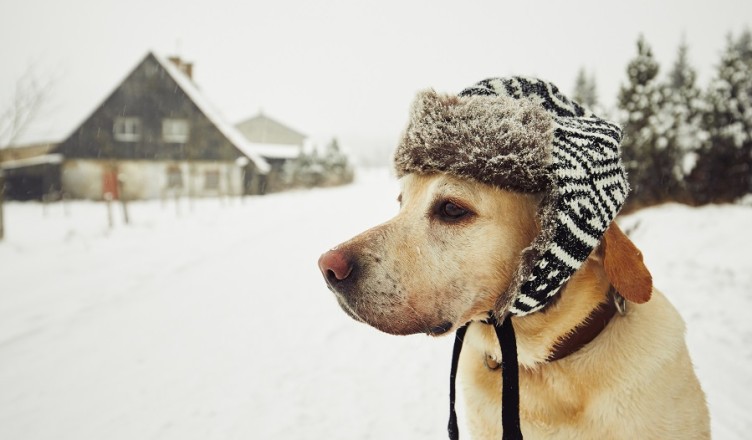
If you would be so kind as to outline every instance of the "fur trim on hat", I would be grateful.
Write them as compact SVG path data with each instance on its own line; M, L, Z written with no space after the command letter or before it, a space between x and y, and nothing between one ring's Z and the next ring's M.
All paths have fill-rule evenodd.
M394 159L398 177L408 173L442 172L511 190L526 192L538 192L550 185L550 171L546 166L550 161L550 145L553 139L552 117L539 105L529 100L519 100L503 96L474 96L462 97L438 94L431 89L418 94L412 109L406 131L396 150Z
M432 91L421 92L414 103L408 125L395 153L394 162L398 177L411 173L447 173L512 191L542 193L543 197L538 214L542 231L522 253L521 262L506 293L500 296L495 312L501 316L509 312L519 316L543 309L599 243L603 234L622 206L629 190L619 151L622 133L617 125L601 119L561 94L553 84L536 79L513 77L485 80L465 90L458 96L440 95Z

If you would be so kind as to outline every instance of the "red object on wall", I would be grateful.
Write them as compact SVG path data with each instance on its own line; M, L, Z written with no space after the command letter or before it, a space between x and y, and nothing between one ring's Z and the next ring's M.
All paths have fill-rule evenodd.
M112 194L112 199L119 199L117 173L116 169L105 169L103 175L103 197L108 193Z

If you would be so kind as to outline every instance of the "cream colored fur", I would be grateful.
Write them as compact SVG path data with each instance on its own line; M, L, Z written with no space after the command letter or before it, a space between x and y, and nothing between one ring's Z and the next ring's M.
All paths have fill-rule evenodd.
M520 366L520 411L523 435L528 439L710 439L708 413L703 392L695 375L684 339L684 322L662 293L654 290L651 301L641 305L629 304L626 316L616 315L604 331L593 341L569 357L550 363L544 361L556 339L574 326L573 322L583 319L602 297L608 283L598 262L590 259L569 284L552 310L512 320L517 331ZM501 384L499 371L488 370L483 361L487 353L499 360L500 354L494 331L487 325L473 323L468 331L460 362L460 378L465 395L467 422L474 439L501 439L500 406Z
M693 370L684 339L684 324L677 312L660 292L653 290L651 299L643 304L629 303L627 315L616 315L602 333L578 352L554 362L545 362L555 342L578 326L604 299L609 286L601 246L569 281L557 302L544 311L512 319L517 334L520 370L520 413L525 439L709 439L709 418L704 395ZM536 210L539 201L534 195L513 193L441 174L427 175L409 174L402 179L401 210L395 218L356 237L330 251L353 261L352 275L332 286L342 307L354 317L384 331L395 334L432 333L445 322L453 331L467 322L482 320L509 284L522 252L538 233ZM498 344L491 326L475 321L468 330L460 362L460 375L466 407L464 414L473 439L501 439L500 413L501 395L500 370L488 370L483 361L488 354L500 361ZM446 222L436 215L436 207L448 199L472 213L456 222ZM606 245L605 252L619 252L618 246Z

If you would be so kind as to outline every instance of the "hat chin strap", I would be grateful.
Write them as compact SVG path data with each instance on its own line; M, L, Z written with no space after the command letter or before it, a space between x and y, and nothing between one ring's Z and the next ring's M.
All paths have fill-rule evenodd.
M519 371L516 338L509 311L499 322L495 313L489 311L489 316L483 323L494 327L501 352L502 388L502 401L501 416L503 432L502 440L522 440L519 411ZM546 362L553 362L568 356L576 352L596 338L606 327L616 314L623 315L627 314L626 301L613 286L609 286L605 301L601 303L569 334L555 344ZM450 440L459 440L459 435L455 405L455 386L458 363L466 332L470 322L457 330L454 344L450 374L450 412L448 431Z
M488 323L493 325L501 349L502 389L502 401L501 416L503 432L501 440L517 440L523 438L520 427L519 404L519 369L517 357L517 345L513 326L509 314L499 323L494 313L489 312ZM455 408L456 392L456 377L459 359L466 332L470 322L457 330L453 350L450 374L450 414L448 426L448 432L450 440L459 440L459 432Z

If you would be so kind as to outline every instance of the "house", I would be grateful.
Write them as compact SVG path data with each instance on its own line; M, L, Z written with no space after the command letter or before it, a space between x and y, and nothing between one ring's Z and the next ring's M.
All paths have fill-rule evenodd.
M293 184L292 168L294 163L301 155L307 136L266 115L262 112L235 125L235 126L251 144L252 150L265 159L271 167L268 179L270 191L285 189Z
M204 97L192 80L193 65L175 57L166 59L149 52L93 113L62 142L58 145L54 152L62 155L61 176L63 190L69 197L95 199L112 198L141 199L156 198L168 195L184 195L194 197L225 195L256 194L265 192L267 176L271 168L268 162L255 151L245 136L219 114Z

